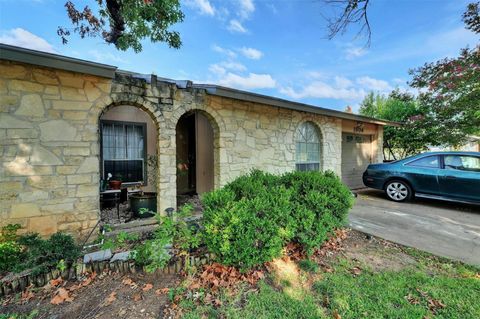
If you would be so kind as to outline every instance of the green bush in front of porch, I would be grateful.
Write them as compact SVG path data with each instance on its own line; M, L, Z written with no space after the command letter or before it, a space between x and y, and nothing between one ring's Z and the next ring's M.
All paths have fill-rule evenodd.
M292 172L279 176L255 170L249 174L238 178L221 189L205 194L202 199L204 210L205 242L209 250L215 254L223 264L237 266L244 271L280 256L283 248L289 241L298 242L309 255L326 240L328 235L336 228L343 226L349 210L353 204L353 198L348 188L342 184L339 178L333 172Z

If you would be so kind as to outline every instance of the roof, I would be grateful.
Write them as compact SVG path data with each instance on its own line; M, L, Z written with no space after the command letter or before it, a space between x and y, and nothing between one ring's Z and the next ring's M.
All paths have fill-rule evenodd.
M194 84L193 87L196 88L205 89L208 94L240 100L275 106L283 108L317 114L326 116L330 116L349 120L358 121L381 125L400 126L402 123L381 120L360 115L329 109L307 104L287 100L270 96L225 87L216 85L204 84Z
M0 59L8 60L36 65L70 71L98 76L108 78L113 78L117 67L115 66L88 61L80 59L63 56L61 55L23 48L0 43Z
M94 75L107 78L114 78L116 72L129 73L144 77L146 76L130 72L117 70L117 66L108 65L65 56L12 46L0 43L0 59L8 60L37 65L81 73ZM355 114L320 107L255 93L221 86L208 84L193 84L193 88L204 89L207 94L278 107L293 110L350 120L382 125L400 126L401 123L386 121ZM192 82L188 81L177 81L164 78L158 78L160 81L171 82L182 88L188 86Z

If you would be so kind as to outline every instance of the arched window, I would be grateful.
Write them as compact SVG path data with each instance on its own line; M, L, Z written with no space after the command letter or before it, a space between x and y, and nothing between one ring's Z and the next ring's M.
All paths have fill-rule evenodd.
M320 160L321 146L321 135L317 127L313 123L309 122L303 122L298 128L296 134L296 170L303 171L320 170L321 166Z

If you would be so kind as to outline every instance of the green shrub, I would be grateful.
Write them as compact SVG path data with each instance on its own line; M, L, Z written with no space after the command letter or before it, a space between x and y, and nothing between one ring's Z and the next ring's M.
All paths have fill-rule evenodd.
M0 271L5 272L13 271L14 272L19 272L30 268L34 274L42 272L55 267L63 260L63 263L69 265L73 263L80 254L80 250L71 236L63 233L55 233L48 240L41 239L37 233L31 233L19 236L16 234L20 226L18 225L8 225L2 228L2 232L0 238Z
M205 194L202 198L204 209L205 241L207 246L224 264L236 266L243 270L259 265L280 255L283 247L289 240L301 243L309 255L326 240L329 234L334 228L342 226L353 203L353 198L350 192L333 172L293 172L278 176L256 170L249 174L236 179L221 189Z
M333 172L328 171L324 173L311 171L305 172L297 172L287 173L280 177L281 183L287 187L293 189L293 197L294 207L292 215L297 224L296 235L294 240L302 244L307 253L310 254L326 240L329 234L334 228L342 226L345 222L349 210L353 204L353 198L350 191Z
M283 187L277 186L270 188L260 186L254 190L255 197L249 194L241 199L229 202L223 207L205 205L204 211L205 241L210 251L220 258L225 265L234 265L244 270L273 259L281 254L284 243L292 237L293 231L289 228L292 224L289 220L291 192ZM204 203L223 202L222 197L231 198L231 190L222 190L204 195Z
M21 227L19 224L9 224L1 228L0 235L0 272L5 272L15 267L15 265L20 264L22 256L22 248L16 241L18 237L17 232Z

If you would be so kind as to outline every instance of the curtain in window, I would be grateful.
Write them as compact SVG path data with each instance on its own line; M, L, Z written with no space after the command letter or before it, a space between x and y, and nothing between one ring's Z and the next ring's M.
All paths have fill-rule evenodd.
M109 124L103 124L102 133L103 157L105 159L143 159L144 155L144 135L142 126L127 124Z
M106 174L111 173L114 178L120 179L124 182L139 182L145 180L144 171L145 153L144 144L145 146L144 126L134 124L119 122L106 122L102 124L103 179L108 175Z
M306 122L301 124L297 130L296 137L296 156L297 170L320 170L320 152L321 151L320 142L321 141L320 134L318 130L312 122Z

